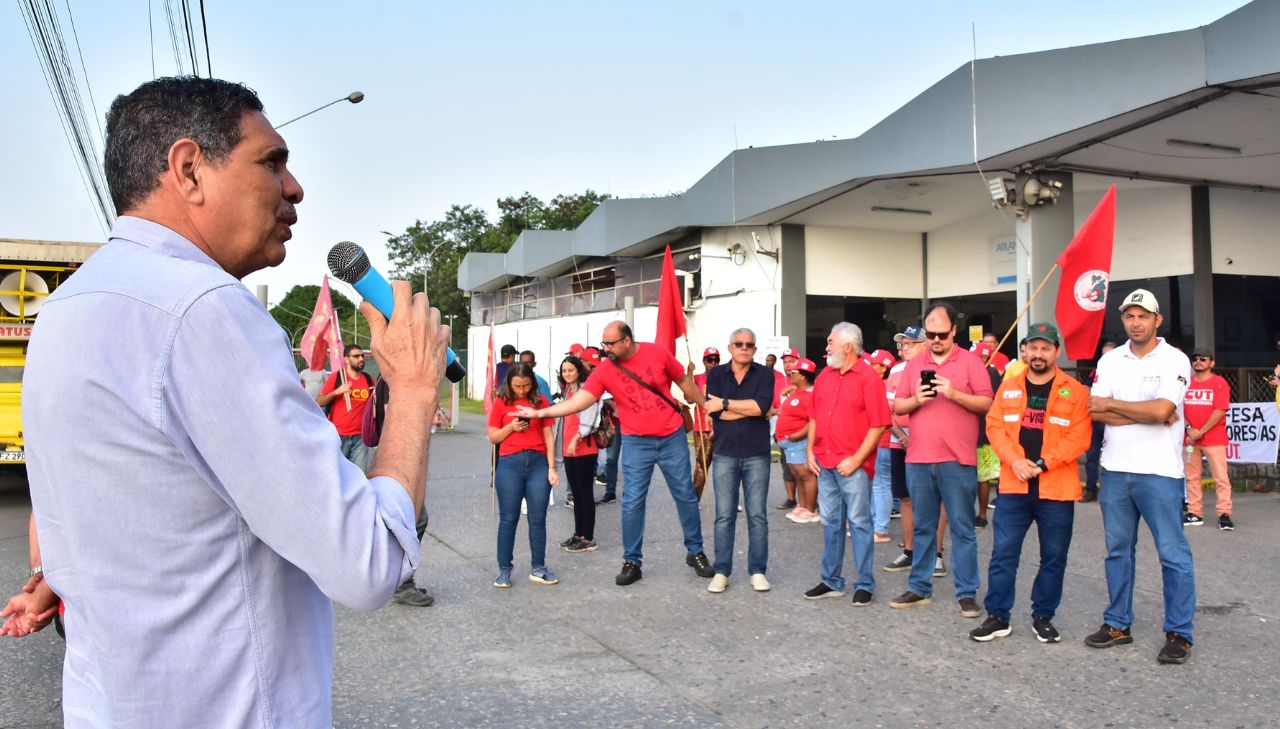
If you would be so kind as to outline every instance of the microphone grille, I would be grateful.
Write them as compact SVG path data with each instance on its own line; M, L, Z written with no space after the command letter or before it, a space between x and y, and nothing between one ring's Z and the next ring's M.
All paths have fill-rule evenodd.
M358 244L348 241L343 241L334 245L329 252L327 260L331 273L337 278L349 284L353 284L361 279L370 269L370 264L367 254Z

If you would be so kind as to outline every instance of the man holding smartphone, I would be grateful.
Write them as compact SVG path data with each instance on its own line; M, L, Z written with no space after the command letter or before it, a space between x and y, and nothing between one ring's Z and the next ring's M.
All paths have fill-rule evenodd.
M979 357L955 345L957 312L951 304L938 302L931 305L924 322L929 356L920 356L909 361L899 382L893 410L897 414L911 414L911 435L906 448L907 486L914 509L913 560L907 591L889 603L892 608L906 608L930 603L935 562L936 532L941 508L946 508L953 541L952 554L955 589L962 616L976 618L982 613L976 599L979 580L974 519L978 430L977 414L986 414L994 396L986 369Z

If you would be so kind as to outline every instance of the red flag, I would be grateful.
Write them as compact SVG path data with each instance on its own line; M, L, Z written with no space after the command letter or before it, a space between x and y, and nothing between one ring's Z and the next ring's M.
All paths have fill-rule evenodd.
M1114 236L1116 187L1112 185L1078 231L1073 239L1057 260L1061 273L1057 302L1055 311L1058 325L1065 343L1067 356L1072 359L1089 359L1094 356L1105 317Z
M309 323L300 343L300 356L304 359L311 370L319 371L324 369L326 355L330 353L330 341L333 329L331 322L334 315L327 275L325 277Z
M683 297L675 272L669 244L665 252L659 295L655 342L675 355L675 339L686 334L686 323L683 311Z
M486 372L484 398L484 410L486 413L491 410L496 389L496 371L494 357L494 327L491 325L489 336L487 349L488 357Z

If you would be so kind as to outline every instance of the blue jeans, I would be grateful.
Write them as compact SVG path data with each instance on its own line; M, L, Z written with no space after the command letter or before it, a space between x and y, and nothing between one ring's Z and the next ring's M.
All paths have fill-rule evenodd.
M936 535L941 507L946 508L952 541L952 568L957 599L974 598L980 585L974 524L977 483L976 466L964 466L956 461L924 464L906 463L907 485L914 511L913 564L908 584L909 590L925 598L932 595L932 578L937 550Z
M843 590L845 586L842 570L844 555L845 522L851 523L851 543L857 576L853 588L875 592L873 539L870 509L870 480L865 470L858 468L849 476L841 476L836 470L822 468L818 478L818 504L823 527L824 542L821 564L821 581L833 590Z
M1025 536L1032 523L1036 523L1040 548L1040 566L1032 587L1031 598L1032 615L1052 620L1060 603L1074 520L1074 502L1047 500L1025 494L1001 493L998 509L992 518L994 537L985 607L990 616L1008 623L1015 596L1015 582Z
M1192 556L1182 525L1182 502L1185 492L1185 482L1177 478L1103 470L1099 494L1107 551L1105 569L1110 603L1104 614L1105 623L1117 628L1129 628L1133 622L1132 596L1135 577L1135 557L1139 517L1145 519L1152 534L1162 568L1164 605L1165 609L1164 632L1176 632L1191 642L1196 598L1195 577Z
M622 435L615 435L614 439L605 450L597 465L597 474L605 477L605 485L604 494L616 497L617 477L618 473L620 452L622 443Z
M346 436L340 436L340 444L342 455L366 473L370 465L370 448L364 444L361 434Z
M891 485L891 449L883 447L877 450L875 465L875 476L872 481L871 492L871 508L874 532L886 535L889 531L890 516L893 505L893 501Z
M771 454L765 453L757 456L742 458L713 455L712 471L715 494L715 572L726 576L731 575L739 497L739 485L744 496L748 531L748 574L765 574L767 567L768 549L767 498L771 468Z
M641 565L643 540L645 525L645 505L654 467L659 466L674 501L684 536L684 545L689 555L703 551L700 516L692 482L689 447L683 427L666 436L641 436L623 435L621 439L624 446L621 465L626 485L623 495L621 509L622 540L625 560Z
M549 484L547 454L532 450L523 450L514 454L501 456L498 460L495 477L495 485L499 511L499 524L497 536L497 561L500 569L512 569L515 534L520 516L521 500L527 501L527 519L532 568L545 567L546 516L551 488Z

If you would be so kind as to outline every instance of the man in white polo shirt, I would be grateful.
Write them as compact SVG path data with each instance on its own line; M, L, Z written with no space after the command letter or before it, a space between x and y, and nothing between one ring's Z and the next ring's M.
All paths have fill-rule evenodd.
M1182 527L1181 506L1185 490L1182 409L1190 377L1190 363L1185 354L1155 335L1163 320L1154 294L1139 288L1126 297L1120 307L1122 322L1130 341L1108 352L1100 360L1089 406L1093 420L1107 425L1100 463L1104 469L1099 495L1107 549L1105 564L1109 601L1100 630L1085 639L1086 644L1099 649L1132 642L1134 572L1138 519L1145 519L1152 534L1163 570L1166 643L1157 657L1161 663L1184 663L1190 656L1196 592L1192 555Z

